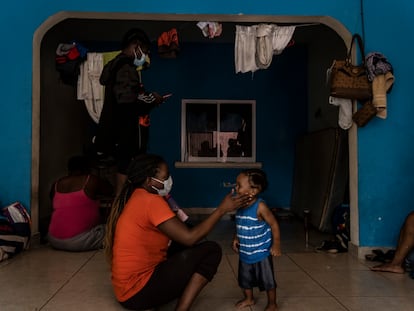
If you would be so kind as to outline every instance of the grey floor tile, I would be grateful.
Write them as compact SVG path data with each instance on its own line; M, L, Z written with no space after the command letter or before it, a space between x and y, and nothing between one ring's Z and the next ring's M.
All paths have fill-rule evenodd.
M235 307L236 302L239 298L233 299L235 298L221 298L203 297L199 297L195 303L194 304L192 310L199 311L225 311L240 310ZM248 308L244 308L243 311L249 311L252 309Z
M274 264L274 268L276 272L281 271L297 271L301 270L300 266L299 266L291 259L289 254L282 254L282 256L278 257L274 257L273 260Z
M413 296L409 297L352 297L338 297L338 299L348 310L353 311L387 311L391 310L406 311L410 311L414 310L414 297Z
M231 298L236 299L241 296L242 292L238 285L236 278L232 275L217 275L203 290L200 294L200 297L213 298Z
M0 278L6 286L2 286L0 297L0 302L1 310L15 310L17 304L19 310L35 310L39 308L55 295L82 267L94 254L94 252L74 253L59 252L46 247L36 248L24 252L9 261L7 265L0 266Z
M277 301L279 310L282 311L343 311L347 310L342 304L332 297L302 297L299 299L296 297L280 297ZM259 299L256 305L255 304L252 308L253 311L263 311L267 303L266 297L263 297L263 299Z
M305 271L316 270L328 271L335 270L358 270L369 271L369 267L362 261L353 257L348 253L328 254L330 253L293 253L288 255L298 266L302 267Z
M317 282L313 279L303 271L299 271L287 272L281 271L276 273L276 280L278 285L277 292L278 297L326 297L331 295Z
M282 249L282 256L274 259L276 280L278 284L277 297L280 310L328 311L347 310L353 311L414 310L414 281L406 274L381 273L370 271L369 267L375 263L358 260L345 253L337 254L315 253L315 247L328 235L314 231L310 231L309 248L305 247L303 224L299 221L281 221ZM60 252L45 246L26 251L12 259L0 263L0 279L8 286L3 286L0 295L0 311L68 311L123 310L116 300L113 291L110 278L110 268L102 251L79 253ZM244 297L237 281L238 256L231 248L231 242L234 232L234 222L229 217L219 223L207 239L217 241L223 248L223 257L214 280L207 285L195 302L192 311L219 311L236 310L235 303ZM257 300L256 305L242 309L248 311L263 310L267 302L266 293L254 289ZM155 311L173 311L177 301L173 301Z
M399 286L395 286L395 283L371 271L343 270L335 270L327 272L317 271L310 272L310 275L323 287L334 296L353 296L376 297L395 297L401 295L403 289Z

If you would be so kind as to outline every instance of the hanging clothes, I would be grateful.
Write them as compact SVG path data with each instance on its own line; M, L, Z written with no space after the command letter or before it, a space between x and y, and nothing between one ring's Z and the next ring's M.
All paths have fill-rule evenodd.
M208 21L206 22L201 21L197 23L197 26L202 30L202 34L206 37L212 39L212 38L220 36L222 32L222 24L217 22L210 22Z
M387 94L392 87L395 79L393 74L389 70L389 72L375 76L372 82L372 90L373 94L372 103L377 109L377 113L376 116L385 120L387 116Z
M86 59L80 66L79 75L77 81L77 99L84 101L88 113L95 123L99 123L99 121L104 101L104 95L105 91L99 80L104 66L122 52L120 51L109 51L111 52L98 53L90 52L86 54ZM147 55L145 65L136 68L140 76L141 70L149 66L150 60Z
M112 60L119 54L122 52L119 50L115 51L113 51L101 53L103 54L103 64L104 66Z
M57 48L55 58L56 70L59 72L61 81L66 84L76 86L77 81L80 70L80 66L85 59L86 59L87 49L77 42L71 43L60 43Z
M288 46L292 39L292 37L296 28L296 26L280 26L274 25L273 32L272 42L273 46L273 51L274 55L280 55L287 46Z
M256 30L257 26L246 26L236 25L235 50L235 61L236 73L240 72L245 73L250 71L254 72L259 69L256 64Z
M176 28L173 28L168 31L164 32L158 37L157 41L158 49L158 53L161 58L176 58L178 53L180 49L178 38L178 33Z
M104 90L103 86L99 83L99 78L103 69L104 64L103 57L102 53L88 53L87 56L86 61L81 64L80 69L80 74L78 79L77 90L77 100L84 100L87 111L90 116L95 123L99 123L99 118L102 110L103 104L104 94Z
M390 92L392 88L394 81L393 68L391 64L383 54L378 52L370 52L366 57L365 61L366 63L368 79L372 82L372 89L373 93L372 104L377 108L377 112L376 116L385 120L387 116L387 101L386 94Z
M268 24L259 24L256 31L257 40L256 47L256 62L259 69L265 69L269 67L272 61L274 55L280 55L289 43L290 42L294 32L296 26L288 26L280 27L276 25Z
M329 103L335 106L339 106L338 125L343 129L345 130L350 129L353 123L352 116L352 101L351 99L339 98L330 96L329 99Z
M273 58L273 55L280 55L292 39L296 26L280 26L273 24L258 24L260 25L244 26L236 25L235 52L235 61L236 73L240 72L244 73L250 71L254 72L259 69L265 69L269 67Z
M256 29L256 51L255 56L256 64L259 69L267 69L270 65L272 61L273 55L273 39L272 35L273 31L273 26L268 24L259 24Z
M365 59L368 79L372 82L374 80L375 76L387 74L385 73L389 72L393 73L393 68L392 66L387 59L382 53L376 52L372 52L368 54L367 54Z

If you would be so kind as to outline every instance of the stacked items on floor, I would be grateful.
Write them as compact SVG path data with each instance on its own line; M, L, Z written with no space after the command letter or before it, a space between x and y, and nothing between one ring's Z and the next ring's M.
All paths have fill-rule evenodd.
M323 241L321 245L315 250L331 253L342 253L348 251L348 244L350 240L350 209L349 204L339 204L335 209L332 218L332 224L334 231L334 239L330 240Z
M10 258L24 250L28 249L31 235L31 222L30 215L20 202L16 202L1 209L0 210L0 262L9 258Z

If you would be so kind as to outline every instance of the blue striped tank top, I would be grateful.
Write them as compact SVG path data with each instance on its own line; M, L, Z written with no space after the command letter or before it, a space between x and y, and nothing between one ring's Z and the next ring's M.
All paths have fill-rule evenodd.
M259 203L263 201L262 199L257 199L252 205L246 208L241 208L237 210L235 219L236 223L237 236L240 242L239 255L241 261L250 264L259 262L269 256L272 243L272 234L270 226L263 220L259 220L257 217L257 211Z

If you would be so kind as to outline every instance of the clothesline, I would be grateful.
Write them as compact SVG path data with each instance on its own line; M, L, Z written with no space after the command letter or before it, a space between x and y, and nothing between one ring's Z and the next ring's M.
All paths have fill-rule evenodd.
M285 26L291 26L300 27L313 26L317 26L321 24L319 23L309 23L305 24L296 24L282 25Z
M100 53L109 52L113 51L120 50L120 46L119 42L109 41L103 41L88 40L80 43L87 48L89 52L95 52ZM306 24L295 23L288 24L280 23L282 24L274 23L273 24L281 27L288 26L302 27L315 26L320 25L320 23L304 23ZM181 24L178 24L175 28L177 29L178 33L188 27L198 27L193 22L186 21ZM234 24L235 26L239 24L246 26L251 26L261 24L268 24L271 22L255 23L251 23L247 24L243 22L242 23L232 22L218 22L224 24ZM158 36L149 38L151 42L157 42Z
M281 54L283 50L293 42L292 38L295 28L318 25L318 23L294 24L288 26L268 23L261 23L249 26L232 23L236 26L235 55L235 65L236 73L240 72L244 73L249 71L253 72L260 69L265 69L270 66L273 56ZM113 49L107 50L110 44L114 49L116 45L111 42L111 44L101 42L89 41L89 48L83 51L86 55L86 60L80 66L80 74L77 80L77 96L78 100L84 100L88 111L93 120L98 123L103 103L103 88L99 82L99 77L104 65L118 54L121 50ZM211 38L221 35L222 30L222 26L215 22L200 22L196 25L202 30L202 34ZM185 24L177 26L181 30L191 23L185 21ZM207 25L213 29L203 29ZM71 48L73 47L70 43L66 48ZM57 52L62 52L62 47ZM90 52L93 47L94 52Z

